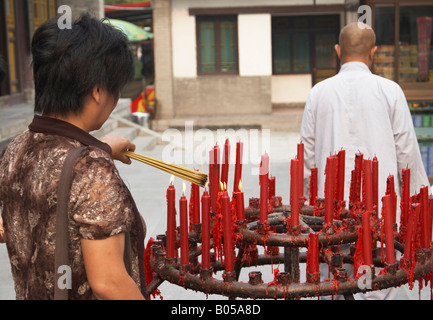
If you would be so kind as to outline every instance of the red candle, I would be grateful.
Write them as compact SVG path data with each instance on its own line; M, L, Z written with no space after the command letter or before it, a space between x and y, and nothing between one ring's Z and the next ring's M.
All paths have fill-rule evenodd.
M304 171L304 145L303 143L299 143L297 146L297 159L299 160L298 169L299 174L298 183L299 184L298 189L298 197L302 197L303 195L303 191Z
M395 223L396 217L396 202L397 198L395 190L394 177L393 175L389 175L387 179L387 185L386 194L391 196L392 208L393 219L393 223Z
M362 153L358 153L356 154L355 155L355 162L354 183L354 202L360 202L361 198L361 183L362 171L363 155Z
M421 234L421 247L424 248L429 248L431 240L430 235L429 218L428 197L428 186L426 186L421 188L420 193L421 215L421 227L422 225Z
M269 162L269 158L268 154L264 154L261 159L260 170L259 174L260 174L259 178L260 188L260 221L262 224L267 220L268 210L268 184Z
M239 181L238 192L235 192L236 209L237 215L237 219L240 220L244 220L245 218L245 212L244 197L244 193L240 190L242 190L241 181Z
M379 174L378 160L376 156L374 156L372 162L372 170L373 198L373 207L375 207L377 211L378 209L378 201L379 197L378 184L378 172Z
M319 234L314 232L310 232L309 235L309 242L308 253L309 257L308 262L308 272L311 273L315 273L319 272L319 244L318 240Z
M334 217L334 197L335 175L335 157L331 156L332 157L327 157L326 171L325 188L325 225L331 225Z
M213 166L212 187L211 185L212 190L211 197L211 208L213 212L216 212L217 200L217 198L220 186L220 174L219 155L220 155L218 146L214 146L212 156L213 154L212 164L213 162L212 168Z
M338 154L338 164L337 181L336 200L341 201L345 200L344 199L345 169L345 150L340 150Z
M362 213L362 229L363 251L363 259L364 265L370 266L373 264L372 261L372 242L370 224L370 211L366 211Z
M429 230L430 234L429 239L432 239L433 223L433 197L431 194L429 197Z
M202 237L202 268L206 269L210 269L210 197L207 190L203 191L202 200L202 233L201 231Z
M271 176L270 178L269 176L269 200L271 200L274 196L275 198L275 183L276 181L275 176Z
M389 264L395 264L394 240L393 231L393 224L392 203L392 199L390 195L386 195L382 198L383 204L383 209L382 207L384 222L385 235L386 255L386 262Z
M228 195L227 191L224 191L221 200L222 212L223 220L224 248L225 264L224 262L226 272L232 272L234 269L233 260L234 262L233 240L232 233L232 220L230 203L230 199Z
M309 202L310 206L314 206L316 205L317 197L317 187L318 171L317 167L313 167L315 168L311 168L310 185L310 197Z
M290 194L291 216L291 222L290 222L292 226L297 226L299 223L299 194L298 190L299 186L298 179L299 181L299 169L298 171L299 164L299 160L297 159L292 159L291 162L291 166L290 175L291 179L290 184Z
M351 173L350 188L349 195L349 199L350 203L354 204L355 202L356 193L355 189L356 189L355 185L356 179L356 175L355 170L352 170Z
M176 257L175 252L175 236L176 222L175 217L176 213L175 204L175 188L173 182L174 176L172 176L170 180L170 184L167 190L167 223L166 246L166 256L168 259Z
M188 264L189 262L188 236L188 216L187 209L188 207L187 200L184 194L186 187L184 182L183 184L184 188L183 194L180 199L179 201L180 213L180 227L181 249L181 264Z
M407 226L406 237L405 242L404 257L407 261L411 261L413 252L412 249L414 242L415 234L418 222L418 218L420 210L420 203L416 203L411 205Z
M228 183L229 162L230 146L229 141L230 140L226 139L224 147L224 153L222 166L221 177L221 181L227 185Z
M236 158L235 171L234 184L233 186L234 190L232 191L236 192L239 191L238 186L240 179L241 181L242 169L242 165L243 147L243 143L241 142L237 142L236 151Z
M195 184L192 184L192 189L193 207L193 219L192 223L199 224L200 222L200 193L199 186Z
M213 167L214 159L214 149L212 148L209 152L209 168L208 183L210 198L210 207L213 212L213 208L215 208L215 205L217 197L216 194L214 197L214 186L213 188L214 183L213 179L214 173Z
M401 211L400 224L400 228L406 226L407 224L409 213L410 188L410 169L408 168L403 168L402 171L402 181L401 202Z
M364 182L363 186L365 187L363 193L365 196L364 202L365 208L370 213L373 209L373 199L372 178L372 171L371 160L363 160L363 178L364 176L363 182Z

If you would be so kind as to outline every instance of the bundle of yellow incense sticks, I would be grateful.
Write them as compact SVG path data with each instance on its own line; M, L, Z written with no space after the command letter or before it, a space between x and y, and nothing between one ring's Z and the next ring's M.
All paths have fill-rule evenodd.
M170 164L163 161L139 154L134 152L128 151L124 151L125 155L130 158L147 164L156 168L164 171L180 178L202 187L205 187L208 178L207 174L203 173L174 164Z

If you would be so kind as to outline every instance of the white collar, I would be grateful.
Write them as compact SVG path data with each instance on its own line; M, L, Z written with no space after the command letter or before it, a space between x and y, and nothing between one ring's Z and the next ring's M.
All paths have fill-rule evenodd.
M341 67L339 73L347 71L365 71L371 73L370 69L369 68L365 63L358 61L352 61L350 62L344 63Z

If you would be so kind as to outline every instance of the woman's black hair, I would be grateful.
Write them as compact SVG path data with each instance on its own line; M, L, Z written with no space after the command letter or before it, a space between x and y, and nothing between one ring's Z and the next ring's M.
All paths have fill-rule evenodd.
M125 35L119 30L96 19L87 13L81 15L72 25L70 29L66 28L62 29L58 27L58 18L53 18L47 21L36 30L33 37L31 47L33 59L33 74L35 89L35 112L43 114L66 115L70 113L79 114L83 107L84 98L97 86L105 89L117 99L121 90L132 77L134 73L134 60Z

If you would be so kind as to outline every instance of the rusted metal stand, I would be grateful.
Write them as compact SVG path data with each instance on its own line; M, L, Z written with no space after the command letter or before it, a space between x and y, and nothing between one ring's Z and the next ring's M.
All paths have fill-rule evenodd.
M269 227L265 228L258 223L259 209L252 207L246 208L246 221L239 221L235 229L237 254L233 272L224 272L224 264L212 258L212 268L202 269L198 258L201 254L201 239L200 226L196 226L189 234L189 265L182 265L175 259L166 259L165 248L165 235L159 235L152 248L151 257L151 265L154 275L154 280L146 286L148 296L164 281L189 289L209 294L223 295L230 298L289 299L335 295L342 295L347 299L353 299L354 293L372 291L397 286L423 278L432 277L433 263L431 247L416 253L412 268L408 268L400 260L393 265L387 265L381 260L380 247L373 249L373 264L370 276L371 284L366 286L362 277L350 276L348 270L342 267L344 263L353 265L354 247L358 238L360 223L348 210L343 210L339 220L334 220L332 228L325 232L320 232L318 240L321 248L319 257L320 263L328 263L331 279L321 279L319 274L306 274L306 282L300 283L300 264L307 262L306 253L299 249L308 247L308 232L323 230L324 220L322 216L314 216L312 207L303 206L301 210L299 230L293 230L287 224L287 219L290 215L290 207L278 206L268 216ZM284 263L284 271L274 274L275 280L264 284L260 271L250 271L248 283L239 281L239 276L243 268L272 264ZM257 245L266 248L284 248L282 253L275 249L269 250L272 254L250 254ZM398 238L395 233L395 249L403 253L405 246L398 242ZM221 281L211 275L220 271L224 273ZM340 253L339 247L344 245L350 249ZM180 241L179 237L176 242L178 248Z

